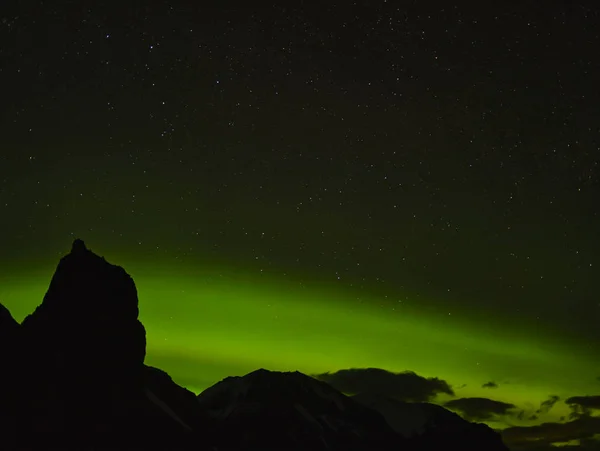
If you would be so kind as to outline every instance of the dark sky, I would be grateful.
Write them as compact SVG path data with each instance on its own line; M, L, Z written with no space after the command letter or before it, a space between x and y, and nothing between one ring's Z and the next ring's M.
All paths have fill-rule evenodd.
M154 2L137 9L124 3L8 1L0 7L0 246L4 279L54 265L76 235L120 265L127 261L171 268L174 273L214 265L251 278L263 274L294 286L325 287L386 312L404 306L419 317L448 322L468 334L490 329L503 336L536 337L581 357L592 381L600 374L592 358L600 356L599 300L596 284L600 262L600 106L600 18L597 7L574 1L525 2L458 2L459 6L414 1L296 2L289 6L263 4L241 8L231 3Z

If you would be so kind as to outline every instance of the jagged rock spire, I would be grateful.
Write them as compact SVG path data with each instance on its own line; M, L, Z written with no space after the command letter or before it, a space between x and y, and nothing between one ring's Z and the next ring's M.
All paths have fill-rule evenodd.
M75 253L74 254L83 252L88 251L88 250L83 240L82 240L78 238L74 240L72 244L71 253Z

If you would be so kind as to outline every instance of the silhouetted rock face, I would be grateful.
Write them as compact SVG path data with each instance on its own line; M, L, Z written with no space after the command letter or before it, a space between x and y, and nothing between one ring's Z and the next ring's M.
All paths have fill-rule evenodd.
M19 375L15 370L19 364L18 358L20 354L20 350L16 345L19 341L20 326L7 309L0 303L0 450L5 446L15 446L18 435L17 428L20 422L20 418L17 418L15 414L20 402L17 389L19 382Z
M81 240L76 240L70 253L61 259L42 303L19 325L5 308L0 305L0 442L1 450L32 449L144 449L185 450L210 449L208 429L212 421L201 409L194 394L174 383L166 373L144 365L145 349L145 330L138 318L138 301L136 287L130 276L121 268L92 253ZM205 446L198 448L200 434Z
M137 291L133 280L121 267L109 264L105 259L89 251L81 240L75 240L71 253L61 259L41 305L23 321L22 325L26 334L33 339L36 347L54 349L64 365L71 366L86 373L79 375L85 380L97 371L105 373L117 371L136 372L141 370L145 354L145 329L138 319L138 304Z
M3 349L5 345L10 344L4 340L10 340L18 331L19 327L18 322L14 319L8 309L4 305L0 304L0 349Z
M298 372L280 373L261 369L241 377L229 377L202 392L198 397L199 404L219 423L218 433L222 449L249 450L265 449L274 450L387 450L410 449L402 446L403 439L393 432L378 413L353 401L327 384Z
M34 418L34 433L58 440L70 429L75 431L71 436L96 434L99 423L114 425L126 421L144 396L141 390L145 344L145 330L138 318L138 301L136 287L130 276L120 267L112 265L87 249L82 241L76 240L70 253L61 259L42 302L31 315L26 317L21 326L23 334L23 351L28 360L24 362L25 380L32 387L41 387L29 400ZM107 425L100 428L107 435Z

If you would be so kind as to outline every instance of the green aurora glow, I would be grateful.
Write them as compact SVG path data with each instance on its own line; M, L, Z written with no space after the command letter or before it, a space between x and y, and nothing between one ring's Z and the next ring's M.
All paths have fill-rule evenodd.
M140 316L147 330L147 364L163 368L179 383L198 393L226 376L241 375L260 367L281 371L297 370L311 374L348 368L377 367L396 372L410 370L427 377L438 377L452 384L458 397L482 396L514 404L532 414L550 393L564 397L595 392L597 382L585 376L597 372L597 366L580 354L576 344L560 343L546 336L523 329L506 331L493 324L486 324L473 320L440 317L400 304L394 309L378 307L385 301L376 299L358 300L356 294L317 284L295 284L235 270L206 269L200 266L182 271L107 255L109 261L123 266L135 278L140 301ZM27 276L14 274L0 285L0 299L19 321L40 303L54 269L49 265ZM568 407L560 402L543 420L554 421L569 413ZM492 391L480 387L488 380L498 381L500 387ZM506 425L489 423L498 428Z

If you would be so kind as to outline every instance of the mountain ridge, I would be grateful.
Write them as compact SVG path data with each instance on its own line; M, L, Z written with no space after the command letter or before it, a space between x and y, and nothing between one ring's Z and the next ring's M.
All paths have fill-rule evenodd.
M61 448L66 449L162 449L240 451L260 449L341 451L394 450L433 450L452 437L451 427L427 430L416 436L403 436L385 409L345 395L325 382L299 372L278 372L260 369L243 376L227 377L197 395L175 383L165 371L145 364L146 331L139 318L139 303L135 282L123 268L110 263L87 248L83 240L74 240L70 253L61 258L40 305L19 324L4 305L0 304L0 352L4 371L0 372L0 448L8 450ZM453 440L465 450L472 449L465 445L472 438L488 450L506 450L498 436L474 433L463 419L464 433Z

